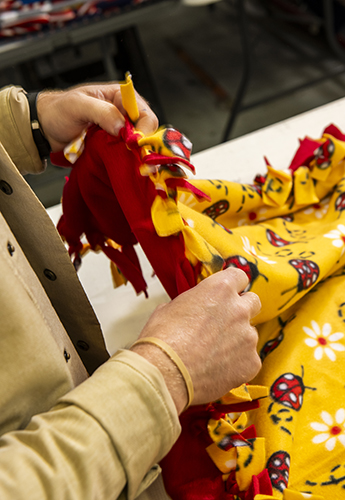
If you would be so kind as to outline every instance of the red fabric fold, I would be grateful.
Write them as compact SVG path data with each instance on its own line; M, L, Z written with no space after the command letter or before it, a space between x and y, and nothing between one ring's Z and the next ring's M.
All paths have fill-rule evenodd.
M188 161L181 158L167 157L153 153L142 159L138 140L140 136L128 121L118 137L111 136L97 126L90 127L86 137L84 151L73 165L69 164L60 153L52 155L53 162L72 167L69 180L64 187L62 204L64 213L58 224L58 229L69 245L77 263L82 246L81 238L84 233L93 250L100 246L106 255L113 261L132 284L137 292L146 291L146 284L133 246L140 243L157 276L171 298L173 298L196 285L201 263L193 267L186 257L183 235L179 234L166 237L158 237L151 218L151 207L158 193L149 176L141 175L140 168L143 162L160 165L171 165L175 162L192 167ZM239 498L246 500L252 499L247 492L239 492L232 478L225 482L221 473L209 456L205 448L213 442L206 427L210 418L219 418L226 413L246 411L258 407L257 401L228 405L215 404L192 407L181 415L182 434L167 457L162 462L163 474L167 491L173 500L232 500L237 493ZM189 183L179 176L167 181L168 188L190 187ZM255 438L255 429L251 426L240 434L243 441ZM252 487L253 495L266 482L258 476ZM117 249L107 243L108 238L122 247ZM195 188L191 191L199 197L206 195Z
M126 253L136 242L140 243L154 270L170 297L172 298L196 285L196 272L186 257L182 234L162 238L157 235L151 219L151 206L157 194L155 187L149 177L142 176L140 172L141 161L141 149L136 142L141 136L135 132L133 127L128 121L118 137L111 136L96 125L89 128L86 138L84 151L72 167L70 177L64 188L62 201L63 215L57 228L70 246L70 253L77 253L81 249L80 238L85 234L93 249L99 243L105 252L118 266L124 275L133 285L137 292L142 290L146 285L140 269L132 265L133 259L126 257ZM104 249L104 241L109 238L122 246L122 255L112 249ZM54 155L54 162L62 164L66 162L60 153ZM171 163L172 158L163 156Z
M180 436L170 452L161 462L165 487L172 500L232 500L235 494L246 500L253 500L255 496L245 496L246 492L240 492L236 483L235 476L226 483L223 479L221 473L207 453L206 449L213 441L209 434L207 427L210 418L220 419L227 413L247 411L259 407L259 402L256 400L247 402L228 405L216 404L192 406L180 416L182 431ZM256 438L255 426L250 426L240 434L244 440ZM267 488L266 479L259 479L251 489L256 494ZM269 477L263 474L263 478Z

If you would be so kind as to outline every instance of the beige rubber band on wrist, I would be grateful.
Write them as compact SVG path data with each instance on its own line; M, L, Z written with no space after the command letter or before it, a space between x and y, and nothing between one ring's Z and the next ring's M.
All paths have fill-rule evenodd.
M143 337L132 344L131 348L132 347L139 344L148 343L155 345L161 349L173 362L176 366L180 372L184 380L186 386L188 397L188 401L186 406L183 411L185 411L191 404L194 398L194 389L192 380L188 371L185 365L181 359L177 354L167 343L162 340L158 338L152 337Z

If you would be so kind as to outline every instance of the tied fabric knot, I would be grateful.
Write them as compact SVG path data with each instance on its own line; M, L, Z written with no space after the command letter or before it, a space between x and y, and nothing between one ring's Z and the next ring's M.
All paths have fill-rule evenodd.
M90 248L95 251L100 249L111 259L111 271L115 287L131 281L137 293L144 292L147 296L147 286L142 274L139 262L132 247L138 242L150 247L150 253L154 253L153 240L148 236L155 231L157 235L168 237L166 241L155 245L157 251L159 247L165 250L174 242L173 246L177 251L172 261L172 269L177 267L176 283L168 283L168 272L159 265L153 266L156 274L163 281L168 292L172 297L196 284L199 275L209 275L211 270L202 270L202 265L192 252L184 248L183 241L187 239L195 239L185 227L188 223L180 216L177 206L178 191L189 192L198 199L210 200L209 196L186 180L186 175L183 168L187 168L194 174L194 166L190 163L191 143L184 135L171 127L166 128L162 127L154 134L146 137L136 129L127 117L117 139L107 134L96 126L92 126L75 141L65 148L63 160L60 153L52 155L52 162L64 166L70 166L69 159L73 162L69 185L66 183L62 199L63 215L58 224L58 230L69 245L69 252L72 257L76 268L80 268L83 245L80 239L84 234L88 242L96 235L97 245L91 243ZM138 116L130 75L126 75L126 82L121 89L124 107L132 121ZM93 202L90 182L95 181L93 197L97 196L102 197L103 204L108 199L109 214L111 199L113 204L111 211L115 220L117 215L119 222L112 225L105 211ZM121 177L123 186L132 186L133 191L146 194L133 201L129 198L125 199L119 188L121 183ZM114 241L112 246L107 245L106 241ZM219 269L223 268L223 262L220 257L221 264ZM87 180L87 170L91 176ZM83 174L79 173L83 168Z
M320 371L312 364L322 359L322 371L326 371L339 389L343 364L334 362L345 349L341 342L342 334L343 306L338 300L340 293L327 293L343 276L345 261L345 171L344 166L345 136L333 126L327 128L321 138L303 140L288 170L278 171L267 162L267 175L258 175L252 184L241 184L223 180L188 180L185 170L191 171L188 153L176 158L176 150L164 156L158 142L165 137L162 129L151 142L136 131L128 119L119 137L113 137L96 127L88 129L83 152L75 163L63 195L63 216L59 226L72 252L84 253L81 239L84 234L92 249L107 251L118 273L117 282L125 282L129 274L136 290L146 290L134 248L138 241L171 298L192 287L202 279L226 267L236 266L246 272L249 282L247 289L260 295L262 310L255 320L260 336L259 352L264 364L263 374L256 383L270 386L268 402L248 411L250 403L263 397L253 392L252 386L241 387L212 405L190 408L181 416L182 430L181 439L162 463L168 474L165 478L167 491L174 500L226 499L263 500L274 498L289 500L304 498L302 493L293 489L295 484L313 500L319 500L324 485L336 486L343 477L335 464L330 464L329 472L316 468L309 484L298 482L299 467L290 467L290 458L299 463L301 448L292 456L296 442L292 438L297 422L306 423L304 410L309 400L319 397L314 408L324 404L326 397L319 379L311 380L312 374ZM327 427L333 418L342 422L343 408L335 408L337 397L326 403L332 407L332 416L325 409L320 415L309 429L309 419L304 429L314 451L320 443L328 450L336 446L341 450L343 434L339 425L330 427L330 437L314 433ZM310 310L306 306L315 297L321 297L321 304L333 304L327 310L331 318L309 319L321 309L315 302ZM216 421L215 430L221 419L222 438L209 432L210 420ZM299 338L299 344L292 357L287 355ZM266 489L267 476L275 492ZM314 456L323 460L325 453L320 452ZM64 157L62 164L71 166ZM233 403L232 410L224 406Z
M259 399L267 397L267 388L260 386L249 386L245 385L232 391L218 401L207 405L191 407L181 415L182 433L169 455L162 460L163 476L169 495L174 499L189 500L196 498L195 493L199 492L199 498L228 499L235 498L254 499L254 494L273 494L270 480L254 481L255 476L268 478L265 468L265 442L263 438L257 437L255 427L249 424L248 413L260 406ZM222 481L218 480L221 474Z
M69 253L73 257L76 267L80 267L83 245L80 238L84 235L90 244L90 239L97 239L97 245L91 243L91 249L95 251L100 249L110 258L113 281L116 286L130 281L138 294L143 291L147 295L147 286L142 274L139 261L133 249L134 243L146 241L151 248L150 252L154 252L148 233L156 232L154 224L164 226L159 216L167 214L167 206L157 209L158 201L169 204L171 211L175 210L178 223L173 230L165 231L166 236L176 236L185 225L177 211L177 189L190 192L200 199L209 199L204 193L184 179L185 175L180 164L194 170L187 157L179 158L166 142L161 149L166 153L170 151L170 157L150 151L148 140L141 147L138 142L144 137L135 130L133 126L127 118L118 138L109 135L96 126L90 126L84 138L84 149L76 155L69 180L65 186L62 200L63 214L58 224L58 230L69 245ZM168 285L172 297L194 285L200 263L191 264L185 256L184 247L178 241L174 244L179 250L173 262L180 261L181 272L177 276L177 284ZM120 177L124 180L121 184L137 186L137 191L146 195L135 200L125 197L121 189ZM57 154L52 155L52 161L65 167L70 151L65 151L64 160ZM142 166L146 164L155 165L155 172L143 175ZM153 266L158 277L168 273L164 270ZM95 204L96 197L100 197L107 208ZM107 240L113 241L117 248L106 245ZM166 249L170 241L159 242ZM174 138L184 136L176 131ZM106 214L113 213L112 221ZM166 138L163 130L159 136ZM143 215L137 218L138 212ZM115 160L116 168L112 167ZM173 129L169 129L170 136ZM73 152L76 147L72 145Z

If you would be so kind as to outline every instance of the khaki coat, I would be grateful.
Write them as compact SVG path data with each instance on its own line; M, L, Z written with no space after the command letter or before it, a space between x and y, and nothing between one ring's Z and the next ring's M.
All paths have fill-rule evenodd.
M180 432L176 409L159 370L133 351L120 351L110 358L106 350L100 327L58 234L47 213L22 176L26 173L39 173L43 168L32 138L27 100L23 88L7 87L0 92L0 399L0 499L5 500L57 499L72 500L135 498L151 484L159 474L157 463L169 450ZM154 498L163 498L163 492L157 486L150 489Z

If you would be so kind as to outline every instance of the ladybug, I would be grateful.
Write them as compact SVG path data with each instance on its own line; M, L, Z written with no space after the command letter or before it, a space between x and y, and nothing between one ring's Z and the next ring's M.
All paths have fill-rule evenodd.
M293 222L294 220L294 216L292 214L288 214L290 215L281 216L281 220L282 219L285 221L289 222Z
M273 487L277 489L278 491L283 492L288 485L289 476L290 460L290 455L285 451L281 450L272 454L270 458L268 459L266 467Z
M319 169L324 170L328 168L330 166L331 162L330 158L331 158L335 150L335 148L334 143L330 140L332 139L327 139L323 144L319 146L314 153L315 157L316 165Z
M276 233L273 231L269 229L266 230L266 235L268 240L273 246L278 247L286 246L287 245L292 244L295 242L288 241L282 238Z
M192 148L192 144L190 140L180 132L172 128L168 128L164 131L163 138L163 142L166 148L170 150L176 156L178 156L188 160L190 160L190 157Z
M297 259L293 259L289 261L290 265L295 268L298 272L298 280L297 291L299 292L306 289L310 288L314 284L318 278L320 273L318 265L314 262L309 260Z
M280 345L284 338L284 334L282 330L278 336L273 339L272 339L265 343L260 352L260 356L262 363L266 357Z
M341 212L345 209L345 194L343 191L337 198L335 202L335 210Z
M306 290L312 286L317 280L319 276L320 272L318 265L313 261L305 259L290 259L289 263L298 273L298 280L297 287L293 287L282 292L282 295L296 288L297 289L294 295L283 305L277 309L281 309L287 305L297 293Z
M202 213L206 215L214 220L219 216L225 213L229 208L229 202L226 200L220 200L214 204L204 210Z
M217 444L218 447L223 450L226 451L233 447L241 447L248 446L249 444L248 440L247 440L240 434L231 434L233 435L228 434L223 437Z
M264 185L266 181L267 176L261 175L262 174L257 174L254 179L255 185L252 187L256 186L260 187Z
M242 292L246 292L250 290L254 281L258 278L259 275L263 276L267 281L267 278L259 272L257 265L249 261L242 256L237 255L227 258L225 261L225 268L231 267L235 267L240 269L244 271L247 275L249 282L247 286Z
M305 391L305 386L302 377L293 374L288 372L278 377L272 385L270 391L270 396L273 401L283 405L296 411L299 411L303 403L303 395Z
M260 184L261 185L255 184L251 184L250 186L258 195L262 196L262 185Z

